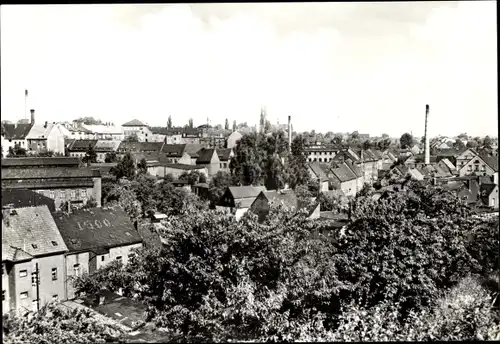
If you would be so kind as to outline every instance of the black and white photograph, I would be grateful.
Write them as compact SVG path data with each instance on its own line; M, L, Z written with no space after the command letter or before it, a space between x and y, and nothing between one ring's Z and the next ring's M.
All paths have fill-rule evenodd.
M500 340L500 247L499 242L497 1L453 1L39 4L7 4L0 7L2 262L2 342L9 344L103 343L484 341Z

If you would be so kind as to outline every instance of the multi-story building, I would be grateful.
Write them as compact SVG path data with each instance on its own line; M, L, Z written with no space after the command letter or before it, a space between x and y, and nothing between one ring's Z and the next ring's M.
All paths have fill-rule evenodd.
M52 199L55 201L56 210L70 203L76 207L86 204L89 200L93 199L100 208L101 202L101 177L100 172L86 167L80 168L60 167L48 167L41 164L36 168L31 167L35 164L29 161L20 162L14 169L2 162L1 177L2 189L10 189L8 190L21 189L32 190ZM46 159L58 159L56 158L34 158L43 160Z
M91 138L101 140L123 140L125 137L122 127L116 126L110 122L105 124L95 125L89 125L83 124L82 126L87 129L90 130L93 136L86 138Z
M230 170L229 165L232 158L233 156L234 158L234 153L233 149L229 148L221 148L216 150L220 161L220 170L226 172L230 172Z
M165 144L162 142L130 142L122 141L119 145L117 149L117 157L122 158L127 152L132 153L145 153L151 155L161 155L162 149Z
M88 150L91 148L95 150L95 147L98 141L98 140L93 139L91 140L74 140L72 141L68 144L66 149L70 157L75 157L81 159L85 157Z
M2 210L2 293L3 297L2 308L3 313L13 310L36 310L50 301L65 300L65 292L64 255L68 250L62 237L47 206L24 208L7 208Z
M91 273L114 261L119 261L126 265L133 253L133 249L142 247L142 239L137 230L124 210L118 207L109 207L105 208L98 208L77 210L69 214L61 214L54 217L55 222L68 249L65 255L66 263L66 290L65 299L72 299L76 296L71 282L76 276L80 276L85 272Z
M183 128L170 128L172 129L167 129L166 136L166 141L164 141L168 144L181 144Z
M45 152L50 151L54 152L54 153L63 155L65 153L64 140L64 135L60 128L59 124L45 122L45 124L34 124L31 129L26 138L27 142L27 152L28 154Z
M336 155L341 149L340 147L336 146L315 146L313 147L309 146L304 149L308 162L315 162L324 163L333 161L333 160Z
M10 148L19 147L27 150L28 148L27 137L31 129L34 124L34 110L31 110L32 114L30 123L20 124L10 124L2 123L1 127L2 145L2 153L5 157L8 153Z
M140 121L136 119L122 124L123 132L126 138L127 137L135 135L138 137L139 142L154 142L152 133L148 126Z
M74 121L71 123L62 123L60 129L66 139L84 140L87 139L95 139L95 134L90 130L84 127L81 122Z
M200 139L204 136L203 129L193 128L184 128L182 132L181 141L181 143L186 144L200 144Z
M198 156L196 161L196 165L202 165L207 167L208 172L208 176L210 177L216 174L220 169L220 160L217 153L217 149L207 149L203 148L197 152Z
M94 148L95 151L97 156L97 162L101 162L103 163L105 162L106 154L110 153L111 152L116 152L118 148L121 143L121 141L115 140L98 140Z

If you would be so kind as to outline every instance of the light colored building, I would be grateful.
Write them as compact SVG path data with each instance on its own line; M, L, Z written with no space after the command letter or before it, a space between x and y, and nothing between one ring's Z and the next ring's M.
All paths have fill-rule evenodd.
M30 131L33 125L32 123L26 124L2 124L1 130L2 142L2 152L5 157L8 153L10 148L19 147L28 150L28 144L26 138Z
M489 157L485 156L480 156L478 155L470 160L459 168L459 175L462 176L472 175L473 174L481 176L494 176L498 171L498 161L494 158Z
M95 149L98 140L93 139L89 140L88 139L84 140L74 140L69 143L67 147L67 150L70 157L75 157L81 159L85 157L89 148Z
M230 173L229 163L230 165L231 160L235 155L233 149L231 148L218 148L217 151L220 163L220 170L226 172Z
M216 149L207 149L203 148L197 152L198 156L196 161L196 165L201 165L206 167L208 171L208 176L210 177L216 174L220 169L220 160Z
M312 147L308 147L304 149L308 162L314 162L325 163L333 161L334 158L338 152L339 152L340 148L333 146L316 146Z
M66 139L73 139L80 140L91 139L95 139L96 135L90 130L82 126L82 123L74 121L73 123L63 123L60 125L60 129Z
M33 125L29 133L26 138L28 147L27 152L28 154L33 153L37 153L51 151L58 154L64 155L65 151L64 140L64 135L60 128L59 124L45 122L45 125L37 124Z
M2 224L2 264L3 268L2 285L3 302L2 307L3 313L13 310L35 310L47 303L59 300L65 300L64 254L69 250L59 232L48 207L44 206L12 209L3 209Z
M140 121L136 119L132 120L123 124L122 125L123 132L126 138L135 134L138 138L139 142L155 142L153 138L153 134L147 125Z
M66 299L73 299L76 295L71 282L74 277L79 276L85 272L91 273L105 266L114 261L119 261L126 265L133 253L133 249L142 247L142 238L126 213L119 207L109 207L105 208L98 208L78 210L68 214L59 215L54 218L62 237L68 248L66 255Z
M329 189L329 181L328 177L325 172L330 167L326 164L321 164L317 162L313 162L308 164L308 170L312 178L314 178L319 184L319 191L328 191Z
M125 136L122 127L115 126L111 123L106 124L96 125L90 125L82 124L82 127L88 129L93 135L92 139L105 140L124 140ZM86 137L89 138L91 137Z
M121 143L121 141L115 140L98 140L94 148L95 151L97 156L97 162L105 163L106 154L110 153L111 152L116 152L118 148Z

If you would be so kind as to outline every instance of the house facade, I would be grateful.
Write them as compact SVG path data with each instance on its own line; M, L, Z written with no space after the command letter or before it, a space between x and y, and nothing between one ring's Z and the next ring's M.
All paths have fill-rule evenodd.
M473 175L471 174L486 176L493 176L498 170L498 165L494 163L493 159L484 157L477 155L460 167L459 171L459 175L462 176Z
M52 216L46 205L37 207L19 208L15 209L9 208L2 209L2 253L3 277L2 275L3 313L13 310L35 310L50 302L65 299L64 255L68 250L59 232Z
M196 161L196 165L201 165L206 167L208 171L208 177L215 175L220 169L220 160L216 149L207 149L203 148L197 152L198 156Z
M26 138L28 147L27 152L28 154L35 153L39 153L44 152L51 151L55 153L63 155L65 153L64 140L64 135L60 128L59 124L45 122L45 124L34 124L31 129Z
M93 139L91 140L75 140L70 143L67 147L67 150L70 157L75 157L80 159L84 158L89 148L95 149L96 143L97 145L98 140Z
M260 192L268 190L263 186L256 187L254 186L240 186L238 187L228 187L222 197L217 201L216 205L216 209L235 215L236 219L239 220L248 210Z
M139 142L154 142L153 138L153 134L147 125L140 121L136 119L122 124L122 128L124 136L127 137L135 135L138 137Z
M72 285L71 280L85 272L91 273L117 260L126 265L133 253L133 249L142 247L142 239L126 213L119 207L109 207L78 210L69 214L61 214L53 217L68 249L66 256L66 272L67 276L66 293L66 299L74 299L75 291Z

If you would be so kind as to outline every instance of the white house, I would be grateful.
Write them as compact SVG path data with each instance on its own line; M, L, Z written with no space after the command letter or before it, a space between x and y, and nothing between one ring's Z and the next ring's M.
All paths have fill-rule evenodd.
M27 142L27 153L37 153L47 151L51 151L58 154L64 154L65 150L64 135L60 128L61 126L58 124L45 122L45 124L34 124L31 129L26 138Z

